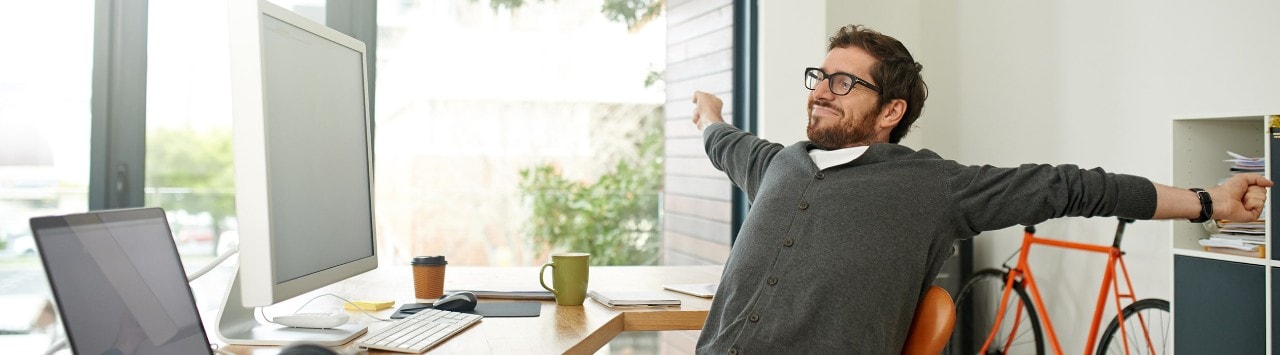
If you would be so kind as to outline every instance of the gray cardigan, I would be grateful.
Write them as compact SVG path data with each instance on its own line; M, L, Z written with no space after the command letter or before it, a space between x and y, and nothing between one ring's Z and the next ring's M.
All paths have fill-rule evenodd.
M1142 177L1108 173L1100 169L1084 170L1072 165L1023 165L1017 168L960 165L927 150L916 151L897 144L874 144L854 161L819 171L806 152L814 146L806 141L786 147L760 139L721 122L704 129L704 141L709 160L747 194L753 204L725 266L721 282L697 346L698 353L840 353L897 354L901 351L918 299L931 284L951 251L952 240L1020 224L1028 225L1063 216L1116 216L1149 220L1155 211L1155 188Z

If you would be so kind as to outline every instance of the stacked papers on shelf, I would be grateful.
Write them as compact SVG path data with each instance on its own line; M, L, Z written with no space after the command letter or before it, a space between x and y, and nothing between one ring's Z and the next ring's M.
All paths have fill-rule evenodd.
M1264 172L1265 166L1264 158L1258 157L1247 157L1233 152L1227 151L1228 155L1232 157L1223 161L1234 163L1229 170L1236 173L1244 172L1259 173Z
M1265 235L1265 221L1256 221L1252 222L1243 223L1233 222L1222 223L1219 232L1226 234L1235 234L1256 235L1260 236Z
M1256 250L1264 244L1260 241L1249 241L1237 239L1232 239L1216 237L1210 237L1212 238L1199 240L1199 244L1204 247L1222 247L1236 249L1246 251L1252 251Z

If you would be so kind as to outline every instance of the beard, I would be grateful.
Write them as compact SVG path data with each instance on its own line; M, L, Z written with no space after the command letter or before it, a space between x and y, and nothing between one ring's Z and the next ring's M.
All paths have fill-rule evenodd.
M831 150L871 144L877 133L875 117L881 112L880 107L874 106L867 110L857 117L829 118L838 122L828 123L820 128L812 114L812 107L821 106L843 113L841 109L832 105L828 102L812 102L809 106L809 112L810 118L806 133L809 140L820 149Z

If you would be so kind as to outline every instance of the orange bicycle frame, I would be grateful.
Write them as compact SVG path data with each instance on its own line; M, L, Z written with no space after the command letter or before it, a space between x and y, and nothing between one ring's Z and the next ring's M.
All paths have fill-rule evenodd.
M1123 309L1120 305L1120 298L1129 298L1131 303L1137 300L1117 241L1110 246L1095 245L1036 237L1033 229L1029 228L1025 231L1016 267L1009 268L1006 283L1001 295L1000 305L1007 305L1016 280L1021 279L1025 288L1029 292L1036 310L1042 315L1045 332L1055 354L1063 353L1055 331L1028 262L1028 256L1031 246L1035 244L1107 254L1108 259L1091 324L1090 330L1084 353L1087 355L1093 353L1094 340L1098 335L1098 329L1107 297L1112 290L1116 293L1115 302L1118 321L1123 324ZM990 348L1005 314L1006 307L1000 306L997 312L996 319L980 352L984 353ZM1118 263L1123 274L1127 293L1120 292L1116 269ZM1140 315L1139 320L1149 347L1151 343L1145 320ZM1022 304L1018 302L1013 329L1016 330L1022 311ZM1125 327L1119 327L1127 352L1128 342ZM999 344L1007 351L1014 337L1010 336L1010 340L1004 344Z

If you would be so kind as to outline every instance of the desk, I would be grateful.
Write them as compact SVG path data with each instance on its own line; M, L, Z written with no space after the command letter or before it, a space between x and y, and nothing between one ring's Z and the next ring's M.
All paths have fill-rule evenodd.
M672 292L682 300L681 306L610 308L588 299L580 306L558 306L552 301L542 301L541 316L534 318L487 318L429 351L429 353L560 353L589 354L598 350L623 331L696 330L702 328L712 300ZM614 266L590 268L589 287L593 289L626 290L660 290L663 284L718 282L722 266ZM267 314L282 314L292 311L315 295L332 293L351 299L395 299L400 304L431 300L414 300L411 270L408 265L387 266L277 305ZM537 280L539 267L463 267L449 266L446 270L445 289L524 290L541 290ZM349 311L354 321L367 324L374 330L389 326L391 322L378 322L356 311ZM243 346L232 346L227 349L238 354L276 353L275 349ZM219 342L214 331L215 313L201 309L212 341ZM330 296L314 300L313 305L337 305L342 302ZM386 318L393 312L394 308L371 313ZM481 299L481 302L500 302L504 300Z

